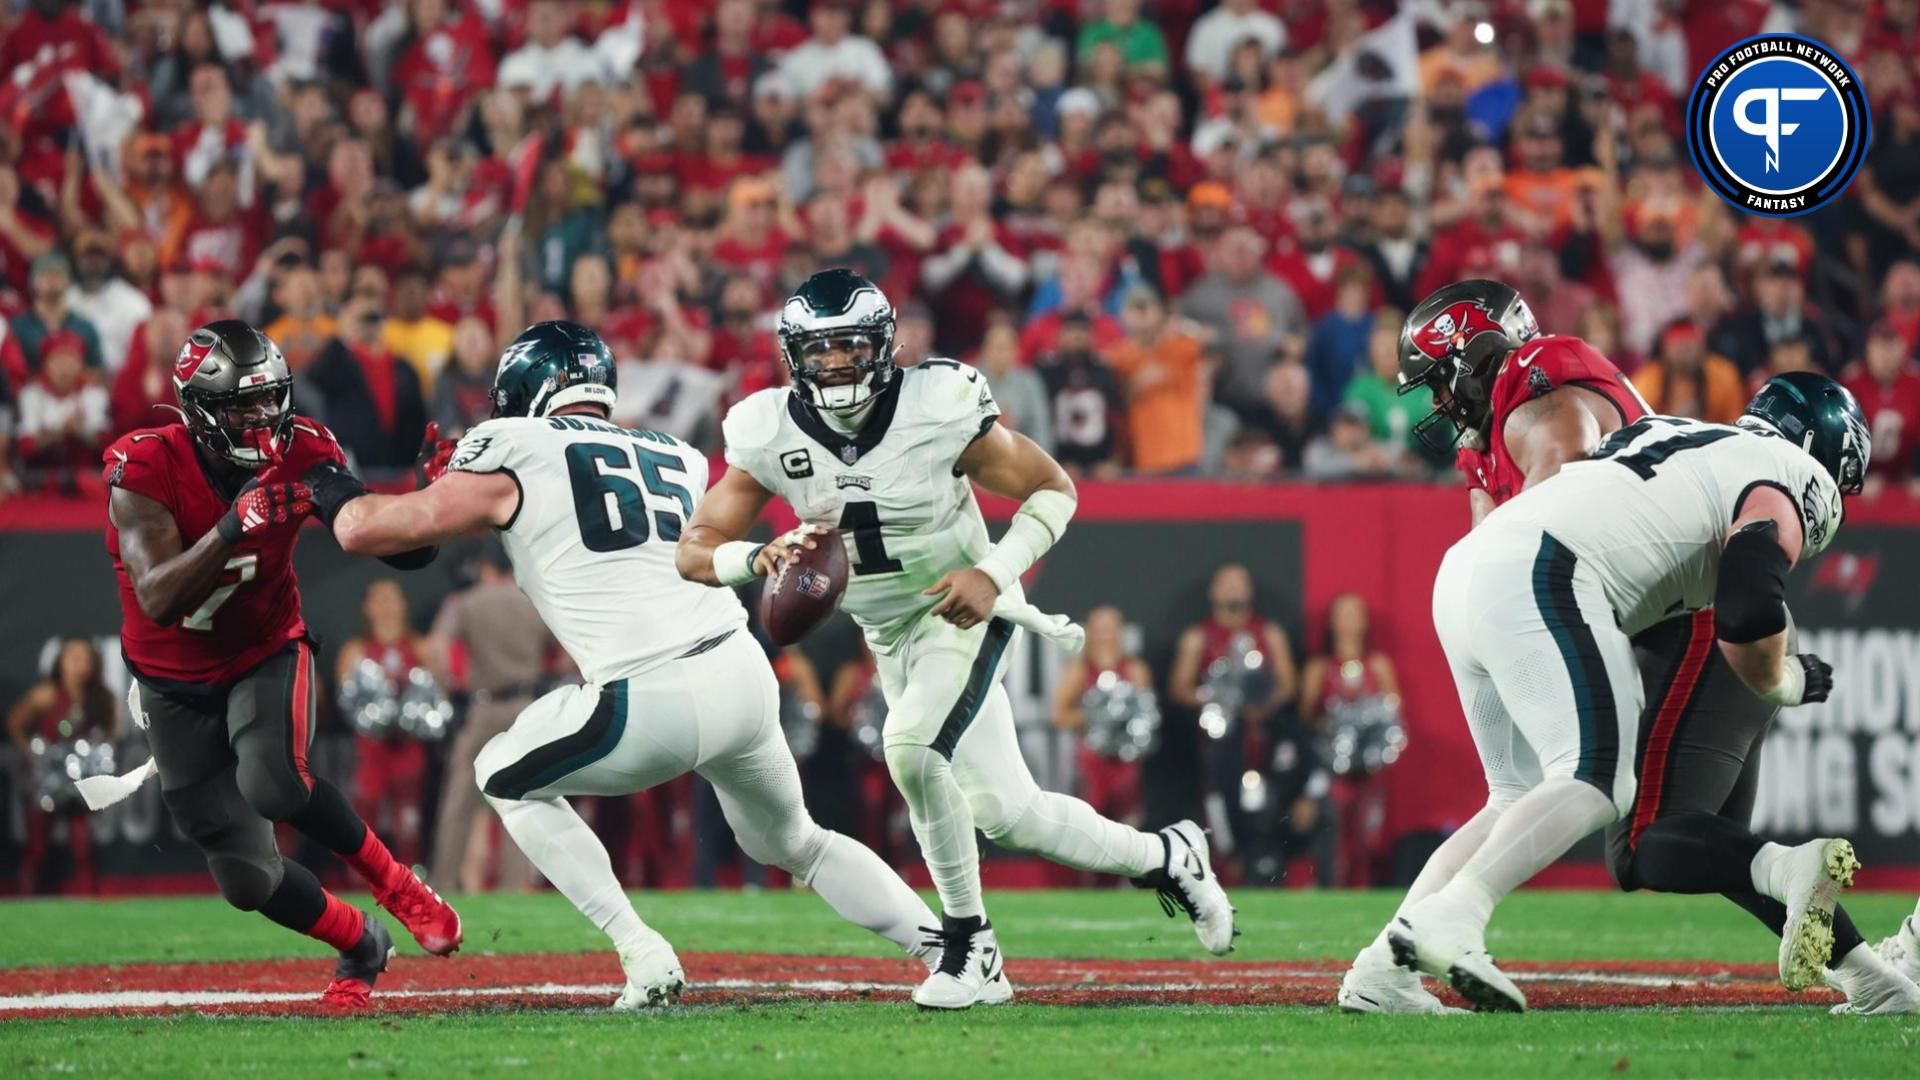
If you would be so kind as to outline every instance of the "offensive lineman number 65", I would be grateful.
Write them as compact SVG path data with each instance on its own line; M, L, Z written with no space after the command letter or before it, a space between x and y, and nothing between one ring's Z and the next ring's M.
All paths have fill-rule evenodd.
M254 579L257 571L258 554L246 554L229 559L224 566L226 571L238 571L237 578L214 589L200 606L180 624L184 629L211 633L213 615L232 595L239 587Z

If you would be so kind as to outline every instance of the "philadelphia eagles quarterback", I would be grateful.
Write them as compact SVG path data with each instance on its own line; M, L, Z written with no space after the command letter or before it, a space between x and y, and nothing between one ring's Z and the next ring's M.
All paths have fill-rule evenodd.
M1030 629L1076 652L1085 638L1078 626L1027 605L1018 580L1062 535L1076 507L1075 487L1063 469L1034 443L1004 426L984 376L966 364L936 358L905 369L894 364L895 312L878 287L848 269L816 272L783 307L776 333L792 386L762 390L734 406L723 423L729 470L698 505L679 541L677 563L682 576L713 586L737 586L776 571L781 555L819 531L837 530L852 555L845 605L874 651L888 708L884 737L887 765L909 808L912 825L942 902L941 963L913 995L922 1008L958 1009L1012 998L983 902L974 829L1000 844L1085 870L1123 875L1159 891L1168 914L1184 908L1209 952L1227 953L1234 937L1233 911L1210 866L1205 836L1189 821L1149 834L1103 818L1082 800L1038 789L1020 753L1009 699L999 683L1016 628ZM762 547L744 539L769 498L778 493L806 524ZM998 545L990 541L970 484L1024 502Z

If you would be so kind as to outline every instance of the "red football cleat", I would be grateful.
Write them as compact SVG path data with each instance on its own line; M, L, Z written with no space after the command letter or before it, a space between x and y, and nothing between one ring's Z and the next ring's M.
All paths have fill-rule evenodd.
M436 956L445 956L457 951L463 940L462 924L458 913L410 870L401 867L387 885L374 890L379 905L401 922L425 951Z
M374 918L368 917L361 939L352 949L341 952L334 978L321 997L322 1008L342 1012L362 1012L370 1009L370 995L374 984L396 951L390 933Z

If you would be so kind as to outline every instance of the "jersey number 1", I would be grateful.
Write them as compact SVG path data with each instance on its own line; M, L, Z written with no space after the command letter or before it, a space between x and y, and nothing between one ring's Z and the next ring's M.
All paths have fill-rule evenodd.
M853 532L856 560L852 568L855 575L865 575L897 572L903 569L902 563L888 555L876 504L868 500L846 503L837 528Z
M653 513L653 526L662 541L678 541L684 519L691 516L694 501L685 487L666 478L663 473L686 471L680 459L635 446L633 458L620 446L601 443L577 443L568 447L565 454L582 542L589 551L610 552L632 548L649 540L650 530L642 488L660 498L673 498L680 504L681 514L658 508ZM641 484L621 473L638 468Z
M1735 431L1724 428L1705 428L1676 434L1669 438L1653 442L1630 454L1620 454L1628 445L1654 428L1656 422L1679 425L1686 422L1667 418L1650 417L1621 428L1612 434L1593 455L1597 460L1613 459L1632 470L1644 480L1654 479L1656 466L1665 463L1675 452L1707 445L1735 435Z

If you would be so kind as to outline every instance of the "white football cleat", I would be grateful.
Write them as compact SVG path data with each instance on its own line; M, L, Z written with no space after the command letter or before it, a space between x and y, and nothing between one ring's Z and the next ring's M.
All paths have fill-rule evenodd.
M1209 847L1205 833L1196 823L1186 820L1159 830L1166 849L1166 862L1162 868L1134 881L1135 886L1156 888L1164 911L1170 917L1183 910L1193 922L1196 934L1205 949L1215 955L1224 955L1232 950L1238 931L1234 925L1234 909L1211 866Z
M1453 917L1442 893L1420 903L1405 915L1396 917L1386 933L1397 965L1441 978L1467 999L1476 1011L1525 1012L1526 997L1505 973L1497 967L1484 945L1483 930L1465 919Z
M681 964L670 944L660 935L649 929L647 939L619 952L620 961L627 980L625 988L611 1008L615 1011L630 1011L676 1004L687 983Z
M1849 888L1860 865L1848 840L1827 838L1815 840L1787 849L1775 866L1776 898L1786 906L1787 912L1779 953L1779 976L1784 987L1793 993L1820 984L1833 948L1833 910L1843 889Z
M1343 976L1336 1001L1341 1012L1361 1014L1422 1015L1459 1014L1467 1011L1450 1007L1424 987L1418 973L1392 965L1370 964L1358 960Z
M1880 941L1875 949L1882 960L1916 983L1920 985L1920 907L1916 907L1916 913L1905 918L1896 933Z
M1873 947L1863 943L1854 948L1842 961L1823 973L1826 984L1844 994L1848 1000L1831 1008L1832 1015L1902 1015L1920 1012L1920 987L1878 953Z
M1013 1001L1013 990L1004 973L1004 961L991 925L983 920L976 929L955 920L947 920L942 929L924 928L930 935L929 944L938 943L941 951L939 961L925 981L913 991L912 1000L923 1010L964 1010L976 1004L1004 1004Z

